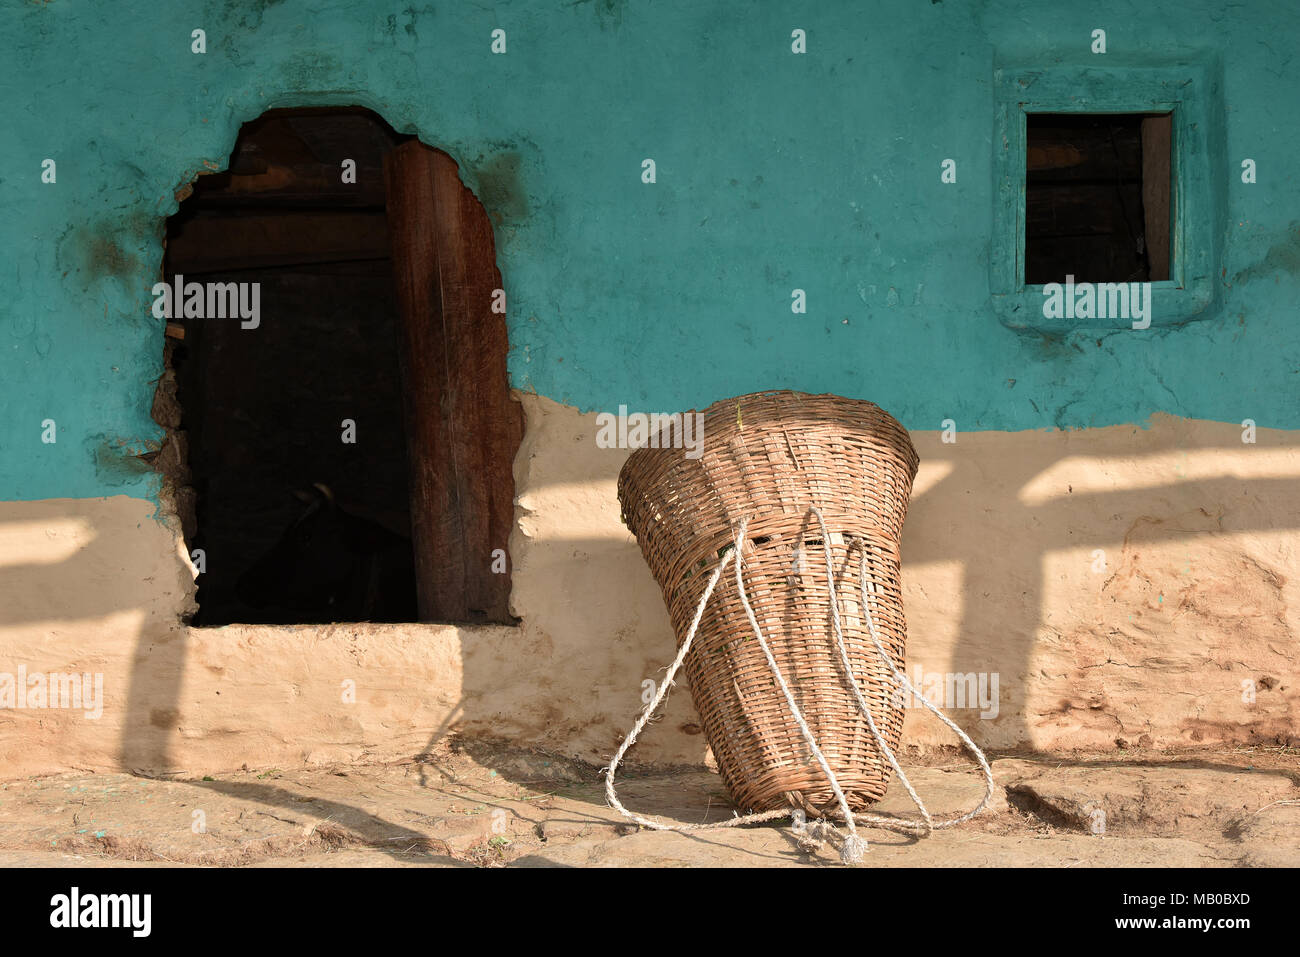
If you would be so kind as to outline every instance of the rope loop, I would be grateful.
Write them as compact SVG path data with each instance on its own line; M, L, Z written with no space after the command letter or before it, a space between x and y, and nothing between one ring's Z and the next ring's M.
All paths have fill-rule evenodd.
M992 798L995 784L987 758L969 736L916 688L890 658L878 634L870 607L871 590L867 573L867 550L863 542L850 539L849 549L859 551L859 586L869 635L878 655L899 687L912 694L954 732L975 757L985 777L986 791L978 806L966 814L936 822L913 787L881 733L855 677L843 636L829 532L822 511L814 506L809 509L819 522L825 558L835 641L847 685L877 745L920 812L920 820L851 813L842 788L802 714L757 621L744 586L742 551L750 518L743 519L736 527L734 547L724 553L707 583L685 637L658 690L620 746L605 771L607 803L626 819L651 830L686 832L734 827L790 818L796 823L792 830L799 846L812 851L826 842L839 845L841 860L846 864L859 863L867 849L867 842L856 833L859 824L924 834L963 823L981 813ZM705 610L727 566L732 560L738 595L754 635L799 730L830 785L843 818L844 834L827 821L804 822L802 811L791 808L744 815L709 824L672 824L647 818L630 811L618 799L613 781L619 764L666 697L696 637Z

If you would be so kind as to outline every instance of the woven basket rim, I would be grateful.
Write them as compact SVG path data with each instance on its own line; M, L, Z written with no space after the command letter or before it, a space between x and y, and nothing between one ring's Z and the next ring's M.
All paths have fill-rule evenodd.
M755 434L790 431L802 427L823 430L831 425L826 421L824 405L840 407L849 418L861 418L865 415L878 416L899 441L892 443L881 442L864 428L862 436L878 440L873 443L897 452L910 470L910 479L914 481L919 465L919 458L909 432L894 416L870 400L850 398L833 393L807 393L794 390L764 390L715 401L703 409L693 408L678 414L683 417L702 413L711 426L707 433L715 437L745 434L745 402L753 400L769 400L769 404L757 406L750 414L749 431ZM667 425L646 438L646 443L633 449L620 470L619 481L620 487L626 475L638 469L641 460L653 456L681 454L681 450L650 442L659 439L673 426ZM780 408L781 426L775 429L766 424L776 416L766 415L772 410L771 399L791 400ZM816 412L809 408L807 418L799 417L800 408L813 401L824 407ZM737 406L739 406L739 421L734 424ZM716 429L717 423L726 423L721 430Z

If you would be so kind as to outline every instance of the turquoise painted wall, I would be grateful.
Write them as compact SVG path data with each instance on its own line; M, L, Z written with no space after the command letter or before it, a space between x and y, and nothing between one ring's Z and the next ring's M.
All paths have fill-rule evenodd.
M552 2L102 2L4 0L0 10L0 242L0 500L153 492L153 478L131 457L162 437L148 413L163 354L161 324L149 314L164 218L176 210L175 191L201 169L224 167L240 124L277 105L362 104L453 155L497 222L498 255L509 295L513 384L582 408L678 409L765 387L828 391L876 400L913 429L934 429L950 417L964 430L1069 428L1145 422L1153 412L1300 429L1300 124L1300 6L1266 1L1232 6L1196 0L1154 0L1150 3L918 2L699 3L694 0ZM1088 39L1094 27L1107 29L1110 63L1189 55L1220 59L1227 134L1218 186L1223 204L1221 300L1206 318L1179 328L1045 337L1004 328L991 307L993 64L1006 58L1096 64ZM1239 161L1257 160L1258 184L1240 184ZM809 53L791 55L790 31L807 30ZM794 287L808 290L808 314L790 313ZM940 184L942 159L958 161L958 183ZM208 53L190 53L190 31L207 30ZM490 53L490 31L507 30L507 54ZM57 185L41 184L41 161L57 160ZM643 158L656 159L658 183L641 184ZM58 444L40 442L45 418L57 420Z

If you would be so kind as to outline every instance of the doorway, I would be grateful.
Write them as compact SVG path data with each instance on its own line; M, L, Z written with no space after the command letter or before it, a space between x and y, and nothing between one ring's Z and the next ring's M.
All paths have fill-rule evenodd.
M241 623L299 624L347 621L425 621L510 623L508 538L513 522L513 457L522 438L522 414L506 380L506 316L491 306L501 286L487 213L462 183L452 158L395 131L378 115L361 108L272 110L242 127L227 171L199 179L168 224L163 284L166 366L154 414L169 430L161 462L199 573L195 626Z

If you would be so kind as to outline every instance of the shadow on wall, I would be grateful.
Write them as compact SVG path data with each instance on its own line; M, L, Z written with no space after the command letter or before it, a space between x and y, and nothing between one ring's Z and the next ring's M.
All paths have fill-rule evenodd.
M12 711L12 727L23 728L34 740L21 742L28 748L45 748L51 735L77 736L85 729L107 756L118 746L119 762L126 768L167 768L170 737L177 727L189 630L182 622L176 596L193 592L187 569L176 552L154 553L158 537L139 534L141 509L113 505L140 502L124 497L0 504L0 552L0 560L5 562L0 580L0 631L8 654L0 669L12 673L23 663L29 672L104 674L104 718L82 729L70 727L84 720L80 710ZM124 670L120 660L129 651L130 684L123 702L113 679ZM110 729L118 731L120 742L110 740Z
M925 670L994 676L998 683L996 714L949 699L944 707L977 741L990 748L1034 747L1044 750L1112 746L1117 740L1172 748L1207 742L1286 744L1298 733L1293 691L1278 681L1294 670L1299 626L1287 558L1300 513L1293 491L1300 474L1300 443L1288 432L1260 433L1257 444L1243 444L1240 427L1157 415L1149 428L1114 427L1087 432L964 433L950 446L930 432L915 435L923 462L903 538L903 574L911 659ZM625 453L583 457L580 442L589 442L591 420L534 399L528 414L535 447L539 404L585 435L550 432L547 451L524 448L520 463L549 455L562 457L521 477L520 522L528 538L510 551L519 557L516 596L526 632L545 637L545 671L519 660L520 675L481 674L467 664L458 729L543 737L561 747L583 746L585 759L603 764L641 711L641 681L660 678L674 647L659 592L634 542L618 522L613 486ZM647 736L658 760L698 760L704 746L693 708L683 683ZM471 701L501 681L516 682L518 707L537 716L524 722ZM916 709L904 739L927 746L955 744L938 722ZM1258 707L1243 698L1243 680L1259 694Z
M1300 503L1294 494L1300 474L1300 443L1286 432L1259 433L1257 444L1244 444L1238 425L1193 422L1158 414L1149 430L1120 428L1051 434L1053 441L1025 441L1032 433L986 433L962 436L945 446L933 432L917 443L930 482L915 494L903 536L903 571L911 647L935 647L926 629L950 634L950 671L999 673L1002 693L998 718L983 722L972 709L951 715L978 741L1006 748L1082 734L1097 742L1139 743L1148 729L1177 727L1181 740L1156 740L1155 745L1194 745L1203 740L1251 744L1294 744L1300 729L1291 705L1253 711L1243 700L1243 681L1251 681L1261 696L1280 690L1276 668L1294 668L1300 622L1286 600L1291 542L1277 540L1300 527ZM925 565L948 566L940 581L954 583L953 591L930 593L908 586L929 579ZM1175 701L1188 694L1200 698L1193 709Z
M1261 433L1259 446L1233 444L1236 428L1160 417L1151 431L1119 428L1083 433L962 434L956 445L942 445L936 433L917 434L923 469L904 534L903 561L911 650L931 663L947 657L953 670L998 672L1003 691L998 718L982 722L971 708L951 713L979 742L995 748L1042 741L1046 730L1132 733L1165 702L1186 693L1206 695L1195 719L1180 719L1187 743L1232 739L1265 744L1296 733L1290 710L1271 704L1257 721L1232 719L1234 702L1216 698L1208 680L1230 697L1241 678L1264 679L1259 662L1294 660L1295 617L1282 598L1286 577L1237 542L1295 532L1300 522L1294 491L1300 472L1300 443L1277 432ZM121 654L102 635L134 635L125 702L109 690L103 725L85 732L80 713L0 714L23 748L41 748L64 732L91 737L126 770L176 774L175 744L197 702L186 701L183 681L196 635L180 622L176 598L190 587L179 555L154 552L157 537L138 533L138 509L105 509L104 499L0 505L0 553L7 557L0 597L0 642L10 650L1 669L122 673ZM366 733L429 740L427 750L448 735L494 734L530 745L548 744L588 760L606 760L640 709L640 680L661 673L673 649L659 593L631 539L595 534L574 514L575 538L537 538L517 549L516 602L526 620L500 640L462 633L460 700L441 727L392 724ZM652 739L696 720L683 686ZM546 485L522 483L519 522L526 530ZM1196 567L1171 565L1171 542L1197 551ZM703 753L703 737L680 738L679 753ZM275 683L275 675L227 674L229 680ZM597 478L612 484L623 454L609 453L610 472ZM188 731L213 736L242 729L205 726ZM33 556L36 529L50 546ZM1233 548L1214 548L1216 538L1233 535ZM202 640L223 640L226 630L210 629ZM1105 553L1104 569L1094 570L1098 548Z

